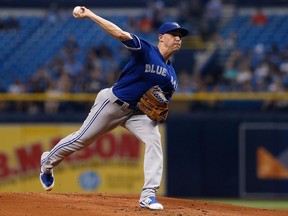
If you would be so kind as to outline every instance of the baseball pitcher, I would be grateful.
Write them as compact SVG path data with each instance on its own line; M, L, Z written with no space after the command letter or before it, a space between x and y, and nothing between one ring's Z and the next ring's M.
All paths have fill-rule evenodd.
M174 53L178 52L181 46L182 37L187 35L188 31L174 22L166 22L160 26L158 37L159 41L156 47L136 35L123 30L113 23L99 16L90 10L83 6L77 8L79 9L73 11L73 15L78 19L89 18L99 25L109 35L120 41L132 53L131 58L124 68L117 83L110 88L103 89L98 93L94 103L86 119L83 123L79 130L62 139L57 145L48 152L44 152L41 157L41 162L40 181L44 189L49 192L54 186L55 178L53 174L53 168L59 164L64 158L76 151L78 151L91 144L96 138L118 126L123 126L131 132L145 144L144 167L144 173L145 179L139 201L140 207L155 210L163 210L163 205L158 202L156 198L156 193L160 186L162 176L163 164L163 159L160 132L159 134L158 124L164 122L168 115L168 104L173 94L177 87L177 78L173 67L169 59Z

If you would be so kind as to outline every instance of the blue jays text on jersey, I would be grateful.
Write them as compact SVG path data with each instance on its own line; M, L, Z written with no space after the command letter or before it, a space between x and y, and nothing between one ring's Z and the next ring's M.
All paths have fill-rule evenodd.
M159 75L166 76L166 73L167 71L165 67L157 66L159 65L150 64L146 64L145 67L145 71L146 73L150 72L151 73L155 73Z
M169 101L177 87L178 83L175 71L170 61L166 63L158 48L159 47L154 46L146 41L137 37L136 35L132 35L133 39L122 42L131 51L132 55L131 59L126 65L123 70L117 83L113 87L113 93L120 99L132 105L136 105L145 92L153 86L158 85L163 91Z

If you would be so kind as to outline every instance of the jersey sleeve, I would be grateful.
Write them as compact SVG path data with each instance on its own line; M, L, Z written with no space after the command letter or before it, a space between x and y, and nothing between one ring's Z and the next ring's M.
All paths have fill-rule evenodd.
M139 37L133 34L131 34L132 38L131 40L123 41L122 42L124 46L128 49L132 51L136 51L141 50L142 47L140 39L138 38Z

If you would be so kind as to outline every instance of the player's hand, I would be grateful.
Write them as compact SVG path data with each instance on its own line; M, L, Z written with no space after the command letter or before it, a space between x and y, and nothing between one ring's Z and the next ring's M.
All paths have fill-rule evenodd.
M76 9L78 10L75 10L76 8L73 10L73 16L76 18L89 18L91 13L92 13L90 10L83 6L81 6Z

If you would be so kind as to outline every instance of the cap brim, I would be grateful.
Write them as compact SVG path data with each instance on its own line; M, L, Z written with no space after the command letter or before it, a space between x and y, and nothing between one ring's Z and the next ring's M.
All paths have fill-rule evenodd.
M189 34L189 31L183 28L178 28L171 30L166 33L173 32L181 32L179 33L183 36L181 37L184 37Z

